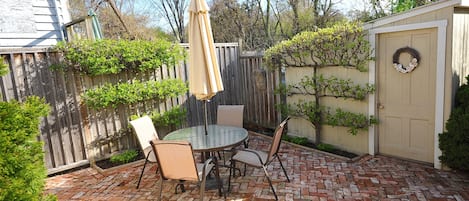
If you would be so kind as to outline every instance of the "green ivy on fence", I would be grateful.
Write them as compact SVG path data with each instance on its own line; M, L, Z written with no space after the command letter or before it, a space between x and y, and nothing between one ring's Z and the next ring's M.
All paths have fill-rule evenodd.
M180 106L176 106L162 113L156 111L150 112L152 113L147 114L152 120L153 124L157 127L165 127L178 126L182 125L185 116L187 112L186 109L180 107ZM130 120L134 120L142 116L143 115L132 115Z
M103 39L98 41L84 40L80 40L64 43L59 43L55 48L64 53L64 61L57 65L52 66L53 69L58 69L67 70L71 69L92 76L100 75L117 74L126 71L143 72L157 69L164 65L173 65L185 58L185 51L177 44L172 43L162 39L154 41L132 40L134 41Z
M114 85L109 83L97 88L86 90L82 95L82 99L88 107L95 109L99 109L109 107L116 107L121 104L132 104L147 100L156 99L163 100L181 95L187 92L188 88L186 83L178 79L167 79L160 81L152 81L142 82L135 80L131 83L121 83Z

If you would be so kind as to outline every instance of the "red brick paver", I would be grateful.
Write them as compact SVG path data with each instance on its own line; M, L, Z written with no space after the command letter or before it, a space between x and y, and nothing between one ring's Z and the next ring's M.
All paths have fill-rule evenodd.
M280 150L280 156L292 182L287 182L277 161L273 162L268 168L280 200L312 201L349 200L427 200L431 201L450 200L462 201L469 200L469 175L465 173L437 170L430 166L389 157L381 156L366 156L355 162L350 162L344 159L308 149L301 148L284 143ZM152 164L146 169L140 188L136 190L136 185L143 163L137 164L116 169L102 174L91 168L82 169L71 173L55 176L47 179L46 193L56 194L59 200L104 200L108 201L139 200L157 200L159 189L159 176L155 174L156 165ZM255 200L260 201L275 199L261 169L248 168L245 176L235 178L232 182L232 189L226 200ZM199 200L199 192L196 184L186 183L186 192L174 194L174 185L166 181L163 190L163 200ZM250 138L250 147L267 150L269 140L253 134ZM206 190L205 200L225 200L217 194L217 190ZM221 173L225 183L228 177L228 171L222 167Z

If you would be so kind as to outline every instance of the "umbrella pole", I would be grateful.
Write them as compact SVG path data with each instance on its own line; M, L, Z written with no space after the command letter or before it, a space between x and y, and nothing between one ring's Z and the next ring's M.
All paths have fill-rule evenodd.
M208 128L208 117L207 102L209 101L205 100L204 101L204 121L205 135L208 135L207 126Z

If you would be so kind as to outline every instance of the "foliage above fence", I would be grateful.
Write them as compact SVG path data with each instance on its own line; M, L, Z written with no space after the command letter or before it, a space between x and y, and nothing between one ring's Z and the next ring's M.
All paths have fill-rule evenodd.
M124 104L126 105L148 100L155 99L163 100L181 95L187 92L188 88L186 83L181 80L175 79L168 79L160 81L152 81L142 82L135 80L131 83L125 83L113 84L109 83L97 88L85 91L82 98L86 105L94 109L99 109L109 107L116 107L120 104Z
M315 32L303 32L295 36L290 40L283 41L267 50L264 57L266 64L269 68L277 68L282 66L295 67L312 67L335 66L342 66L353 67L363 72L367 70L366 64L370 59L370 48L369 43L366 39L365 34L359 24L344 23L328 28L320 29Z
M55 47L64 54L64 60L62 64L52 66L56 69L68 70L71 69L91 76L111 74L117 74L124 71L133 71L142 72L159 68L163 65L173 65L185 58L185 50L177 44L172 43L164 40L148 41L136 40L132 41L124 40L113 40L106 39L97 41L85 40L81 40L65 43L60 43Z

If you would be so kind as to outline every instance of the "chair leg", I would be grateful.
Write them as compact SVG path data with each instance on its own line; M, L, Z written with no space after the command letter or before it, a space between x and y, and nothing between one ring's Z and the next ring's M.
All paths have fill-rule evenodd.
M202 179L202 183L201 181L199 192L200 190L200 201L203 201L204 199L205 187L206 183L206 179L205 175Z
M275 197L275 200L278 200L278 197L277 196L271 180L269 175L265 166L263 166L263 169L268 181L272 191Z
M279 156L277 154L276 156L279 162L284 173L286 177L288 182L290 182L290 180L284 167L281 161Z
M215 176L217 183L219 191L219 196L223 195L222 194L223 185L221 181L219 171L218 163L215 159ZM223 194L225 199L226 199L226 196L224 192Z
M235 166L235 162L234 160L230 160L230 165L231 167L229 169L229 177L228 184L228 188L227 192L230 192L231 190L231 180L232 174L235 174L235 169L234 171Z
M163 200L162 199L163 181L165 179L161 178L160 179L160 186L159 197L159 201Z
M247 165L245 163L244 166L244 176L246 176ZM241 171L240 174L241 176Z
M138 183L136 189L138 189L143 175L145 168L148 162L148 159L150 155L152 152L149 152L146 157L145 162L140 175ZM158 169L157 170L158 172Z

